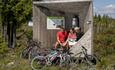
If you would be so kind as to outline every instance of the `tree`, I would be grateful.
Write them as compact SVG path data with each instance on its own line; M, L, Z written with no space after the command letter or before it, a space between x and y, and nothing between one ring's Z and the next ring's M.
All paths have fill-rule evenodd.
M0 1L0 11L1 15L0 18L1 16L2 28L3 36L6 41L7 43L8 41L8 47L14 48L14 47L16 43L16 28L21 26L22 23L25 23L31 18L32 14L32 0L2 0L4 1Z

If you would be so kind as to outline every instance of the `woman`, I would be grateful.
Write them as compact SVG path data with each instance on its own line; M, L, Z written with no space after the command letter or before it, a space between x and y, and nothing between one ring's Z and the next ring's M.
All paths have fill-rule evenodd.
M67 40L70 46L70 47L74 45L76 43L76 39L77 39L76 33L73 27L72 30L71 28L68 36L68 40Z

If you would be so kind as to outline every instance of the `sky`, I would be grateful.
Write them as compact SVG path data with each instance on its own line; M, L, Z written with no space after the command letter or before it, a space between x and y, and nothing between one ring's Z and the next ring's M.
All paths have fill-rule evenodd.
M93 0L93 1L94 15L95 13L98 14L104 15L105 14L113 18L115 18L115 0Z

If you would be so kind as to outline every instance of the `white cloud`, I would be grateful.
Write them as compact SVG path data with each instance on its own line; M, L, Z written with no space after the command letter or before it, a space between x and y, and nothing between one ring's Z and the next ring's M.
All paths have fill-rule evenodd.
M98 13L98 9L95 7L93 7L94 14Z
M115 4L111 4L104 7L100 8L98 8L97 10L93 10L98 14L102 14L100 15L106 14L111 17L115 18Z
M96 6L95 8L94 6L93 9L96 13L97 9Z
M97 7L93 7L94 11L96 8Z
M106 14L112 13L110 14L114 13L115 15L115 5L111 4L109 5L107 5L104 9L103 7L103 12L108 13Z
M108 8L115 9L115 5L113 4L109 4L111 5L108 5L104 8Z

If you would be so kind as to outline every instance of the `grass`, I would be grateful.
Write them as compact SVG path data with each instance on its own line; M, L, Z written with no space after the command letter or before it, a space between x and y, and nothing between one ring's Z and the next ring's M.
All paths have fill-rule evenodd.
M20 51L16 50L9 49L9 52L4 55L0 58L1 59L0 62L0 70L31 70L30 64L28 60L20 58L19 56L19 52Z
M32 68L31 68L29 60L21 58L20 58L19 54L20 48L17 48L13 50L11 49L8 50L10 51L1 57L0 58L0 70L32 70ZM53 66L45 68L45 70L68 70L65 68L61 68L56 66Z
M100 63L96 64L96 66L94 66L91 68L90 69L86 66L82 65L76 65L74 69L71 70L115 70L115 38L114 33L115 35L115 30L111 29L107 31L106 31L103 33L101 33L95 34L94 39L94 51L97 56L100 57L101 61ZM23 35L17 40L17 47L14 49L5 48L8 50L3 54L0 54L0 70L32 70L30 64L29 60L20 58L20 54L22 50L26 47L26 42L27 40L26 35L28 35L29 39L31 36L31 31L29 34ZM68 70L69 68L54 66L50 66L52 67L48 67L44 70ZM1 44L0 48L2 46ZM18 35L20 36L20 34ZM23 31L23 28L22 29Z
M32 70L30 66L30 62L26 59L19 58L21 57L19 56L21 51L20 50L24 49L22 47L18 47L14 49L9 49L9 50L6 54L1 57L0 58L0 70ZM89 68L83 65L77 65L75 66L75 70L88 70L92 69L99 70L106 70L104 69L109 70L114 70L115 56L114 57L115 54L113 53L110 54L106 56L103 56L102 54L101 58L101 62L96 65L96 66L89 69ZM45 70L68 70L68 68L60 67L56 66L53 66L45 68ZM101 51L103 52L102 49Z

